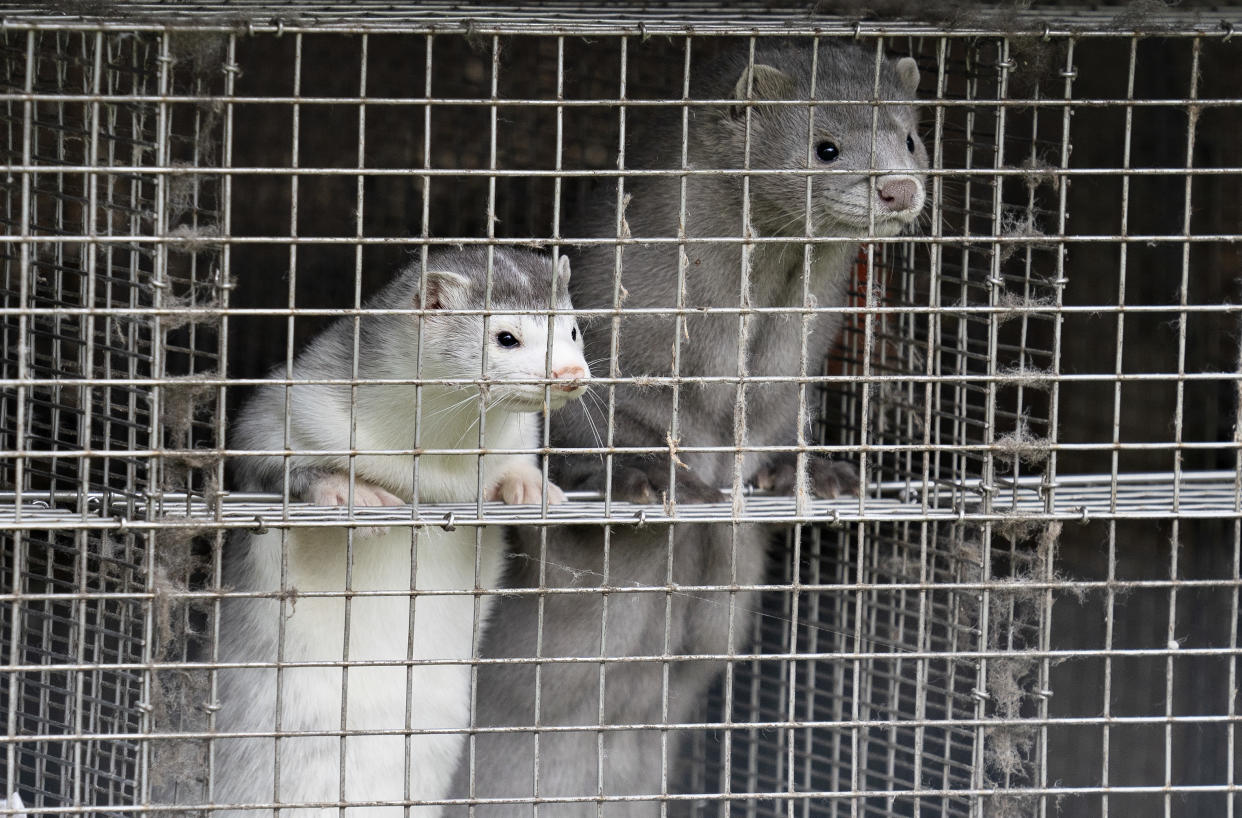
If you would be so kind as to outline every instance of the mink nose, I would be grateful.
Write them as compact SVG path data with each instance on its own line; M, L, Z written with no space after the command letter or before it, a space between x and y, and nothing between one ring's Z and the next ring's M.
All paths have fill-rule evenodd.
M566 383L552 385L554 389L570 392L578 389L580 384L577 382L587 376L586 370L581 366L577 364L571 364L555 369L552 373L552 377L557 380L569 381Z
M911 209L920 198L920 186L917 180L909 176L890 176L881 178L877 181L876 188L878 196L888 210L899 212Z

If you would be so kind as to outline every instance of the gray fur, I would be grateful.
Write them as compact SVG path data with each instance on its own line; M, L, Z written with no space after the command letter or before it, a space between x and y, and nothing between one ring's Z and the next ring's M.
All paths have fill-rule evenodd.
M599 664L543 664L541 668L541 707L535 722L533 666L487 665L478 669L477 722L480 726L583 725L582 733L545 733L538 738L539 796L655 795L676 791L682 734L655 730L592 732L601 719ZM509 657L611 657L719 653L743 649L757 601L752 592L588 593L542 599L542 630L537 629L540 602L529 596L503 599L484 647L485 655ZM685 525L678 529L615 527L604 544L599 528L565 528L520 530L512 580L517 587L582 588L643 586L756 584L763 579L769 530L763 528ZM927 154L917 135L915 107L840 106L832 100L873 98L875 51L825 39L819 47L815 141L830 136L842 149L835 167L858 169L859 176L814 176L812 236L867 236L871 214L846 202L851 187L874 204L867 168L888 169L922 180ZM754 104L750 116L750 167L792 170L789 174L750 178L751 226L758 236L805 236L806 176L795 170L819 162L808 155L808 108ZM740 245L700 243L699 238L743 235L743 179L734 175L688 178L686 185L686 307L739 306L744 256ZM680 349L682 375L737 376L739 339L745 338L744 374L798 376L802 331L801 316L712 316L687 316ZM794 384L745 386L742 416L735 416L736 385L685 386L680 391L679 445L735 445L735 431L750 445L795 445L799 392ZM606 664L602 721L607 725L681 723L700 719L708 687L724 666L723 661L662 662ZM745 49L700 73L696 97L724 98L739 86L761 100L763 94L802 98L810 95L810 45L763 41L756 46L754 81L748 83ZM535 737L524 732L476 736L473 795L480 798L530 798L534 792ZM674 317L623 315L617 321L619 360L608 376L670 376L676 331ZM693 168L743 168L747 106L691 109L688 165ZM621 279L623 307L677 306L678 247L639 245L625 248ZM755 306L802 306L804 245L755 245L744 303ZM614 443L664 447L671 433L671 387L617 386ZM680 205L680 179L627 179L629 232L636 238L677 236ZM858 243L813 244L808 270L812 304L844 305ZM578 254L571 290L578 308L614 307L614 248L594 245ZM711 499L715 487L734 484L734 454L682 453L676 490L683 500ZM669 458L615 458L613 496L651 497L668 487ZM681 167L681 122L678 116L663 134L630 151L646 167ZM554 446L598 445L584 416L585 402L553 416L551 433ZM599 457L566 457L554 467L562 487L603 487L604 469ZM811 318L807 354L813 376L839 333L841 316L817 314ZM912 99L909 65L884 60L877 95L882 99ZM603 197L580 235L616 236L614 197ZM586 329L588 360L609 359L611 325L606 320ZM604 804L607 817L660 815L660 803L653 801ZM539 806L540 818L596 815L596 803ZM475 808L480 818L534 815L529 804ZM831 469L821 494L850 488L850 467ZM875 234L895 235L915 217L889 220L876 208ZM743 458L740 479L750 481L771 464L750 453ZM870 163L872 117L878 111L874 163ZM668 711L662 709L664 669L668 668ZM465 764L455 792L469 793ZM606 645L601 641L603 605L607 605Z

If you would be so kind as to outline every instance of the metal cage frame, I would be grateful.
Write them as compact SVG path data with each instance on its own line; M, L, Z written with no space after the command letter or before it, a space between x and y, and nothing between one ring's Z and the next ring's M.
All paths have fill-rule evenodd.
M92 11L0 10L5 181L0 519L5 793L16 793L0 814L209 813L221 601L249 595L221 586L222 545L235 530L335 528L768 525L784 539L748 623L750 648L731 654L666 792L649 795L661 814L795 816L1239 815L1238 675L1242 540L1237 280L1242 153L1225 134L1242 123L1242 97L1227 84L1242 10L1056 9L896 21L758 4L692 3L652 8L535 1L522 6L302 2L294 5L138 3ZM802 365L824 420L798 450L857 458L867 487L856 499L766 496L735 481L723 503L638 505L582 493L557 506L474 502L332 509L230 486L228 420L270 363L291 367L297 349L331 317L363 315L363 295L394 270L397 253L440 245L536 246L556 255L576 244L678 241L639 236L586 239L562 233L562 214L592 194L623 200L628 178L728 171L630 168L625 141L651 111L715 103L687 97L700 52L771 37L842 38L917 59L930 165L926 227L912 235L868 238L850 304L810 309L845 313L849 324L829 361ZM640 588L606 584L607 594L719 595L739 588L677 584ZM559 801L602 816L617 798L586 793ZM263 292L246 271L277 263L288 278ZM325 295L306 286L342 264L352 272ZM336 220L315 210L342 190L351 200ZM601 690L608 662L684 660L682 656L599 657ZM1177 146L1147 136L1165 115ZM1120 195L1096 214L1085 191ZM600 378L603 399L633 377ZM446 803L477 808L471 769L471 790ZM1160 81L1148 66L1159 58L1175 77ZM399 121L411 127L415 149L401 146ZM357 71L324 69L345 54ZM358 124L330 135L333 115ZM1177 214L1153 228L1154 209Z

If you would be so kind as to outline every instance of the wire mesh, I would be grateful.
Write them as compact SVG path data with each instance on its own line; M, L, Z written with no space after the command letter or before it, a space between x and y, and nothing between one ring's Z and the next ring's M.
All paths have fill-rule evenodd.
M361 728L341 714L325 727L274 724L280 742L324 731L342 747L384 732L402 737L405 755L436 730L461 735L465 788L358 795L342 762L339 789L313 801L327 814L357 799L391 804L450 803L433 814L858 816L1236 815L1239 516L1236 439L1238 215L1237 72L1230 17L1098 10L996 20L852 21L765 8L710 5L639 12L544 2L525 9L306 5L245 10L152 4L101 20L14 9L4 17L5 309L0 517L3 528L6 784L32 812L100 814L271 807L272 799L219 800L228 665L239 663L219 614L232 605L278 598L282 619L334 597L356 612L385 597L447 598L464 592L234 587L227 579L231 544L258 531L279 531L285 555L298 532L348 530L352 550L368 528L388 527L417 541L444 531L552 538L556 530L601 531L609 556L637 530L668 531L668 569L631 582L620 567L499 588L476 575L470 657L429 661L469 668L471 718L456 729L420 727L412 703L403 722ZM300 381L293 361L333 319L368 320L366 297L428 247L529 245L576 259L593 245L676 245L678 236L625 231L626 197L654 178L736 177L739 170L634 164L668 120L711 110L686 103L692 80L718 56L755 47L748 34L844 35L871 52L918 59L929 200L917 231L864 243L844 305L845 327L827 360L806 365L812 449L857 462L866 487L859 498L783 497L733 484L717 503L631 503L595 491L570 491L566 505L508 505L476 498L401 506L314 506L286 483L275 493L230 482L224 464L248 456L228 430L257 384ZM540 634L556 635L557 598L597 598L600 641L624 634L619 617L646 598L662 600L663 633L635 648L576 655L506 653L488 645L482 606L499 597L538 600ZM583 724L488 723L481 678L505 666L531 666L536 703L583 664L590 680L571 694L600 702L599 718ZM676 538L757 525L774 532L766 574L739 584L674 575ZM605 719L606 693L652 668L668 714L670 668L715 662L714 685L686 722ZM681 650L670 645L676 606L724 599L741 637L726 649ZM510 733L531 737L532 792L488 791L487 742ZM540 756L576 728L590 737L591 787L564 792ZM628 732L660 768L658 791L610 791ZM310 658L310 666L401 670L405 686L426 666L411 639L402 656ZM676 440L676 420L667 440L645 441L646 451L702 459L748 447ZM580 236L578 216L615 199L618 229ZM635 373L595 371L599 395L639 384ZM681 371L676 388L710 390L730 377ZM296 680L300 658L275 654L256 663ZM585 332L607 333L611 308L580 310ZM644 448L615 444L608 421L596 450L616 459ZM339 455L351 471L364 445L354 437ZM368 352L355 329L352 382ZM792 380L754 371L752 389ZM783 238L722 237L761 248ZM726 316L765 314L739 302Z

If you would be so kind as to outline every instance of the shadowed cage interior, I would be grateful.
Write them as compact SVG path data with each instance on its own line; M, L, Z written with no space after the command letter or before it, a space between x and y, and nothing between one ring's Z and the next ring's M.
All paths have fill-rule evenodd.
M844 447L874 485L862 514L774 529L771 565L747 658L731 663L714 689L671 787L695 813L776 816L1236 815L1242 762L1236 749L1239 557L1236 425L1238 239L1242 221L1238 43L1192 15L1145 21L1084 15L1077 25L1019 30L858 29L862 45L920 61L924 140L932 160L926 214L907 241L874 244L859 257L850 320L813 390L816 441ZM111 815L206 786L219 561L227 514L226 426L249 391L226 381L260 378L332 320L296 312L355 306L409 259L420 238L524 240L574 251L564 223L592 197L616 197L618 148L649 137L662 100L681 100L685 73L746 42L747 29L648 36L619 25L612 33L447 26L442 34L390 22L370 33L308 22L225 27L191 14L165 29L11 24L0 34L5 206L2 443L4 604L0 604L7 784L31 808ZM823 18L823 31L855 37L853 20Z

